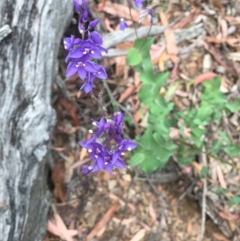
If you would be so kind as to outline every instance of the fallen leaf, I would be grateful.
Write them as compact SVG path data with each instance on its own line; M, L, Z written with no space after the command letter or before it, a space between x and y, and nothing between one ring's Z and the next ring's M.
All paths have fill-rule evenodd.
M217 62L225 68L229 73L235 77L238 77L238 74L234 68L233 65L230 60L227 60L220 52L217 48L211 45L204 42L204 46L207 51L212 54L212 55L216 61Z
M109 1L108 1L105 6L104 5L103 11L116 17L117 16L121 17L119 18L130 19L131 21L130 11L129 13L129 8L126 6L120 5L122 4L113 3ZM139 12L133 9L131 9L131 13L133 21L138 22L139 20ZM146 26L150 26L150 23L145 17L142 22L142 24Z
M126 89L125 90L122 94L121 94L119 99L118 102L121 103L134 93L136 89L136 86L135 85L131 85Z
M221 0L213 0L211 1L213 5L213 6L219 10L219 12L222 12L222 9Z
M66 111L67 111L72 118L74 122L75 127L76 126L79 126L79 119L77 114L78 110L74 103L62 97L59 97L57 101L60 106Z
M207 72L209 73L204 73L200 75L197 77L196 78L194 82L194 86L196 86L201 83L206 81L210 80L216 76L218 75L212 72Z
M228 34L228 28L226 20L222 19L221 20L221 24L220 22L221 26L222 36L224 38L226 38Z
M159 70L162 72L165 70L165 63L168 59L168 55L166 51L162 52L162 53L159 58L158 63Z
M145 229L142 229L138 231L133 237L130 241L141 241L139 240L143 239L144 235L145 237L146 231Z
M78 231L77 230L73 230L70 232L68 231L71 231L67 229L63 221L59 215L57 214L55 214L55 217L56 225L58 228L63 238L68 241L73 241L73 240L72 236L74 236L78 234ZM75 235L72 235L73 233Z
M213 232L213 237L219 241L231 241L229 239L222 235L218 233Z
M181 29L186 25L192 21L195 17L197 15L200 13L200 9L198 8L194 9L193 9L188 16L183 17L183 18L172 27L172 29Z
M161 56L165 50L166 46L165 48L165 45L160 45L162 46L156 45L152 45L150 51L151 60L152 64L155 64L159 63L159 60Z
M220 165L216 166L217 174L219 182L221 186L221 187L226 189L227 187L226 182L225 182L223 174L220 166L218 166Z
M105 227L105 226L110 220L114 212L118 209L119 203L117 202L111 206L106 213L102 218L95 226L92 231L88 234L86 240L88 241L90 240L99 233L100 230Z
M149 211L150 216L154 224L156 222L157 218L157 216L155 210L154 210L152 202L150 202L149 205L148 209Z
M54 185L54 189L53 192L54 196L61 200L61 202L65 202L65 195L63 189L63 185L65 177L65 166L63 161L60 161L56 163L54 167L51 175L51 179Z
M170 59L175 63L179 62L178 61L178 56L177 58L178 50L176 39L173 30L171 28L167 28L165 31L166 46L167 52L169 56ZM168 20L164 12L162 11L160 11L160 16L162 24L163 25L167 26L168 24Z
M106 4L107 0L103 0L100 2L102 3L98 5L101 5L97 8L93 10L96 12L100 12L103 11L104 8Z

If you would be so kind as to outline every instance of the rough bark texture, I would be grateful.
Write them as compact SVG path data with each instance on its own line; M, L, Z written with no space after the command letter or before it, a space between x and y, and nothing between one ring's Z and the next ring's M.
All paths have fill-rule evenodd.
M49 204L49 195L47 186L46 171L47 160L46 156L48 143L55 120L55 114L50 104L52 82L57 73L57 56L59 45L65 26L70 18L72 10L71 0L27 0L0 0L0 35L4 32L4 36L0 37L0 241L42 241L46 227L46 221Z

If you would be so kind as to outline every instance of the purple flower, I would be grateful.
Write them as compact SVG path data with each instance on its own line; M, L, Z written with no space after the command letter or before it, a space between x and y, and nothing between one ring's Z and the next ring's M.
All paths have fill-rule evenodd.
M69 77L77 73L78 75L84 82L80 89L84 90L85 93L91 93L93 86L93 82L97 79L105 80L107 76L105 69L101 66L94 63L96 59L101 59L103 52L108 53L107 49L101 46L103 42L101 35L96 31L94 29L99 21L98 19L91 21L89 19L89 13L87 7L87 0L73 0L74 7L79 16L78 27L83 39L76 38L73 36L64 39L64 46L67 51L68 49L68 54L65 60L68 64L66 72L66 76Z
M151 25L153 22L153 16L155 12L154 11L154 10L148 7L148 8L145 9L140 12L139 19L139 23L141 23L144 17L148 15L149 14L151 16L150 21Z
M134 2L136 6L136 7L140 8L144 5L142 4L147 0L134 0Z
M79 45L82 41L81 39L77 38L75 38L72 34L71 37L64 38L63 44L64 42L64 48L69 51L73 50L74 47Z
M125 22L123 18L121 18L120 21L120 28L122 31L126 30L124 29L129 27L128 26L126 22Z
M102 58L102 56L101 52L96 44L89 40L85 40L87 41L83 41L81 45L77 48L70 52L68 56L70 58L81 58L82 56L86 56L90 58L93 58L98 59Z
M86 174L100 170L105 170L111 172L117 168L125 168L126 165L121 158L125 151L130 151L136 148L137 144L130 140L122 139L121 134L122 123L123 117L123 113L117 112L110 118L104 119L106 118L102 117L99 122L93 120L93 124L96 128L96 129L93 135L89 140L85 141L79 143L82 147L87 149L90 154L90 157L93 162L92 166L83 165L83 174Z
M99 19L98 19L91 21L88 26L89 31L93 30L97 25L99 23Z
M78 73L78 76L83 80L84 80L89 72L94 73L98 70L97 66L90 61L89 60L85 61L83 60L85 59L76 59L78 60L74 60L69 63L66 72L66 76L69 77L77 73Z
M89 39L93 40L91 41L94 42L96 44L101 45L103 43L101 35L97 32L95 31L91 32L89 32Z

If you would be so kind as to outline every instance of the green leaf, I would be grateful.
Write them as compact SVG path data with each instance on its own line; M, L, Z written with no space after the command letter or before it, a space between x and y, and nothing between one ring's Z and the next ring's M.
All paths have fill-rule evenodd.
M158 169L159 167L159 160L153 155L151 151L145 151L146 159L145 158L144 162L140 163L139 166L144 172L149 173L150 173Z
M152 37L148 38L137 39L134 44L134 47L140 51L142 55L143 59L144 59L150 56L150 53L149 52L152 44L154 40L154 38Z
M206 178L207 177L209 172L209 168L205 166L203 166L200 173L200 177L202 178Z
M139 151L135 151L134 155L132 156L129 162L130 167L131 166L134 166L139 164L145 160L146 158L145 154L143 152Z
M231 157L239 156L240 154L240 145L234 144L236 145L232 144L231 145L224 147L224 151Z
M222 143L222 141L221 140L217 140L219 141L215 142L213 146L211 147L210 151L214 154L218 154L219 151L223 149L222 146L223 148Z
M155 88L151 85L147 84L143 84L140 89L138 93L138 97L141 102L148 106L151 106L154 100L155 96L151 93L153 88Z
M136 48L132 48L128 51L127 58L127 64L130 65L134 66L139 64L142 60L142 56Z
M237 100L236 100L232 102L228 103L225 105L226 107L229 111L234 113L235 112L240 110L240 99L239 99Z
M240 205L240 196L234 196L229 200L229 204L230 206L235 205Z
M224 195L228 193L228 189L223 188L221 187L216 188L218 189L212 190L212 192L217 194L218 195Z

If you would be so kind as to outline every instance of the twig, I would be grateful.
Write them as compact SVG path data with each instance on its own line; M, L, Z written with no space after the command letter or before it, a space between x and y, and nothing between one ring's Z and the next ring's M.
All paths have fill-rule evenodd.
M103 81L103 84L108 94L114 109L114 111L118 111L117 110L116 106L117 107L123 110L132 120L136 129L138 132L138 134L140 130L139 129L132 116L128 109L126 108L116 101L112 94L107 82L105 81Z
M158 234L155 236L159 239L157 240L161 240L161 233L162 233L161 231L162 227L161 229L161 224L163 221L165 217L166 220L165 215L166 217L165 211L168 207L167 208L167 204L162 195L161 195L153 184L151 180L147 174L146 176L147 180L150 186L154 192L154 193L160 204L161 208L160 212L161 214L161 221L159 223L158 230ZM171 240L173 240L172 237L171 238L170 236ZM171 232L169 232L170 234L171 236Z
M132 15L131 8L131 4L130 0L127 0L129 10L130 16L132 21L134 22ZM136 28L134 27L135 34L137 39L138 39L138 36Z
M199 178L198 178L194 180L186 189L183 193L178 199L178 200L174 206L178 206L183 199L184 199L186 195L189 195L191 191L192 191L194 187L197 183L199 180Z
M200 237L199 235L198 241L202 241L204 237L205 231L206 214L206 202L207 186L207 178L204 178L203 181L203 186L202 203L202 213L201 226ZM205 153L205 146L203 146L203 151L201 155L202 159L202 162L203 166L207 166L207 157Z
M134 178L132 178L129 184L127 191L127 195L125 200L125 204L121 219L119 224L120 230L118 234L117 235L118 239L116 240L119 241L124 228L124 227L121 228L122 225L121 225L125 216L127 209L129 200L129 196L131 185L133 184Z

